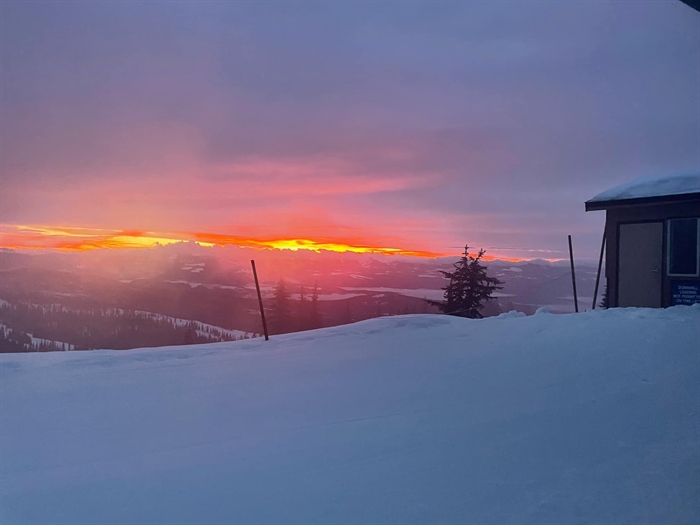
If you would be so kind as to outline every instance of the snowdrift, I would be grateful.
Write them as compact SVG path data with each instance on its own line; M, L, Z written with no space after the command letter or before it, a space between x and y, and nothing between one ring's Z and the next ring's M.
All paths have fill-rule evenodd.
M437 316L406 316L377 319L352 325L260 340L147 350L75 352L0 356L0 523L160 523L424 523L699 523L700 515L700 308L678 307L665 310L623 309L567 315L504 316L476 321Z

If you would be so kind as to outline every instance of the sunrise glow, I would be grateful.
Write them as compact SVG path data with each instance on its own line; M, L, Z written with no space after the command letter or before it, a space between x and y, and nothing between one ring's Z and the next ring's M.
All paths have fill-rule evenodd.
M383 246L379 243L366 242L359 239L258 238L238 236L207 232L162 232L92 228L69 226L23 225L0 225L0 248L26 250L90 251L100 249L128 249L149 248L185 242L194 242L203 247L232 246L248 248L297 251L301 250L317 252L326 251L341 253L396 255L425 258L434 258L461 255L463 250L440 252ZM484 261L502 260L515 263L533 260L527 257L513 257L490 252L483 256ZM538 259L555 262L563 259L559 258L540 257ZM469 250L474 255L478 247Z
M263 249L325 251L398 255L433 258L443 256L447 254L393 247L385 247L362 243L337 241L287 238L283 239L258 239L209 233L180 232L176 233L73 227L25 225L2 225L0 229L0 247L14 249L52 249L70 251L86 251L100 249L146 248L193 241L202 246L233 246Z
M3 225L0 229L0 247L16 249L52 249L74 251L86 251L104 248L144 248L172 244L186 240L149 232L114 230L104 230L88 228L70 227L57 227L18 225ZM212 246L212 244L201 242L205 246Z

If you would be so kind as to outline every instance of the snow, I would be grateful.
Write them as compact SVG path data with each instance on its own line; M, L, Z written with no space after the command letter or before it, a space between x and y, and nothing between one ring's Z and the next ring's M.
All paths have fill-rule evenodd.
M184 280L165 280L166 283L175 284L184 284L188 285L192 288L195 288L202 285L204 283L186 281Z
M546 305L526 304L528 306L536 308L541 307L547 308L551 313L564 314L568 314L574 312L575 306L572 298L570 304L550 304ZM579 306L583 312L591 306L584 303L579 303Z
M442 300L444 297L444 290L437 289L407 289L384 287L342 287L343 290L368 292L389 293L394 293L406 296L432 300Z
M497 318L502 319L509 319L526 317L525 313L514 310L510 310L512 311L502 313L497 316Z
M339 293L331 293L329 294L318 294L318 300L323 301L330 301L345 300L350 299L354 297L359 297L364 294L350 293L341 294ZM300 300L302 294L290 294L290 299L295 300ZM305 299L309 301L312 297L312 293L305 293Z
M74 350L76 345L66 343L64 342L46 339L34 337L32 333L27 333L27 336L30 338L33 345L46 343L53 344L59 344L65 348L67 348L70 350ZM6 325L0 325L4 327Z
M696 193L700 193L700 173L693 174L679 174L667 176L646 177L622 184L599 194L587 202L601 202L615 200L621 200L662 196L666 196Z
M577 300L580 306L581 305L591 305L593 300L593 296L577 296ZM573 295L569 295L562 297L558 297L558 299L571 302L573 303L575 299Z
M428 315L388 317L323 330L231 343L158 349L0 355L0 522L65 524L242 523L308 524L429 523L454 524L699 523L700 515L700 307L677 307L665 310L617 309L568 315L504 316L479 321Z
M196 263L192 264L189 264L182 267L182 270L187 271L189 271L193 273L198 273L203 271L206 263Z
M210 331L221 337L225 336L238 339L244 337L255 337L256 334L234 329L228 329L194 320L171 317L163 314L140 310L134 310L133 313L138 316L158 320L166 321L172 323L178 327L184 327L193 325L198 335L207 335ZM124 313L124 309L118 309L120 313Z
M59 341L35 337L32 333L25 333L30 339L32 345L40 344L44 343L55 344L59 344L63 347L69 350L74 350L76 345ZM12 330L10 326L0 323L0 331L8 331Z
M181 284L188 285L192 288L196 288L200 286L209 289L227 289L234 290L241 289L241 287L233 285L213 284L207 284L199 282L194 282L183 280L165 280L166 283L175 284Z

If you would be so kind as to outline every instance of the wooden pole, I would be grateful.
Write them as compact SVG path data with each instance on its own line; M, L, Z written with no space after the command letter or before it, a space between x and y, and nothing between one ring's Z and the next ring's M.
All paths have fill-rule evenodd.
M264 333L265 340L268 341L269 339L268 331L266 321L262 299L256 268L254 260L251 260L251 262L255 283L261 316Z
M571 235L568 235L568 241L570 257L571 270L572 276L573 292L574 296L575 310L577 313L579 312L578 305L576 285L575 273L573 253Z
M601 276L602 263L605 249L606 237L606 230L604 229L600 253L598 266L595 286L593 300L592 309L595 309L596 305L598 289L599 289L600 276Z

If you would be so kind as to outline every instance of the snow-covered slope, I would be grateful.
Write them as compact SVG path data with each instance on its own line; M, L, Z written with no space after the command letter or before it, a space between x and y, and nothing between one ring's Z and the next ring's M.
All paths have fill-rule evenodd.
M560 523L698 523L700 514L700 308L678 307L666 310L623 309L568 315L505 316L477 321L437 316L409 316L378 319L352 325L279 337L200 346L126 351L102 351L0 356L0 523L346 523Z

